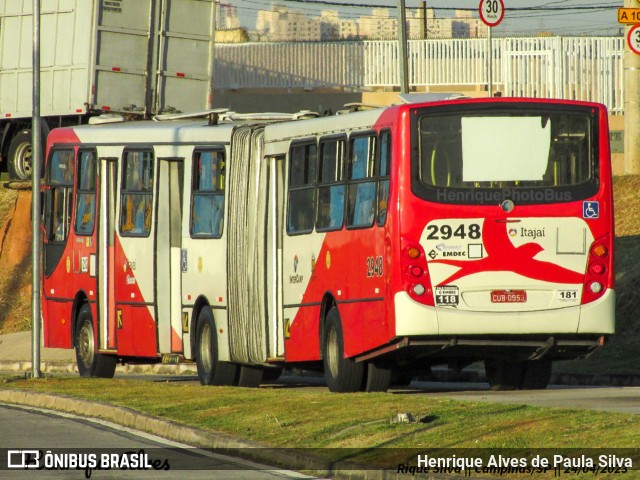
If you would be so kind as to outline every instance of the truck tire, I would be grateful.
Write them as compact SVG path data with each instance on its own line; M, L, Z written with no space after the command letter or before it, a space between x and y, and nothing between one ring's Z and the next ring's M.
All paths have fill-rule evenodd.
M23 181L31 178L32 170L32 155L31 130L23 129L16 134L12 139L9 146L7 164L7 169L10 180L14 180Z

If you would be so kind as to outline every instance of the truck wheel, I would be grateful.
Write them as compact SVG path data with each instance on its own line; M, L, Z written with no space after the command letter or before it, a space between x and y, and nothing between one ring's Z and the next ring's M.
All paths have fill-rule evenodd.
M364 386L364 363L356 361L352 359L344 357L344 344L341 323L337 308L333 307L328 313L324 330L323 343L323 351L324 373L327 385L331 392L357 392L362 390Z
M32 155L31 130L24 129L17 133L13 138L9 146L7 169L10 180L27 180L31 178L32 170Z
M213 315L209 307L202 309L198 317L196 337L196 361L198 376L202 385L207 385L228 386L237 384L238 365L232 363L220 361L218 357L217 335Z
M91 310L88 304L84 304L79 311L77 324L74 336L74 345L78 370L81 377L89 377L112 378L114 375L117 362L117 357L110 355L101 354L96 352L96 342L93 325Z

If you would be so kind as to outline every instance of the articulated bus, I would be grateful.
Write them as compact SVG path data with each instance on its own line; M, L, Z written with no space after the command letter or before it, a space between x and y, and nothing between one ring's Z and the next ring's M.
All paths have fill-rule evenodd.
M46 347L75 348L80 375L112 377L117 364L195 361L201 384L255 386L289 368L323 371L331 392L381 391L439 365L457 369L482 361L493 389L539 389L548 386L553 361L588 356L614 332L613 211L607 111L597 103L516 98L490 98L411 103L315 118L304 115L242 116L216 112L202 118L162 119L60 128L48 135L44 191L43 319Z

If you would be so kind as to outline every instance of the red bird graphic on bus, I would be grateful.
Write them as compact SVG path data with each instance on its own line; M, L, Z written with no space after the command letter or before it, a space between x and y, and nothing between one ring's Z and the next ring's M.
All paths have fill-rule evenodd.
M537 260L533 258L540 252L544 250L540 244L532 242L516 247L509 238L505 224L494 221L485 220L483 226L483 241L486 254L483 259L473 260L434 260L429 263L439 263L459 267L458 271L437 285L447 285L459 279L476 273L492 271L510 271L528 278L555 283L576 284L582 283L583 279L582 274L549 262Z

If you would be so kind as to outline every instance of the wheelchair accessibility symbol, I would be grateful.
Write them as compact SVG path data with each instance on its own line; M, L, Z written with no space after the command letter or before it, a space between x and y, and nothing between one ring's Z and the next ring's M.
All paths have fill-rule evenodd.
M599 218L599 201L583 201L583 218L588 219L595 219Z

